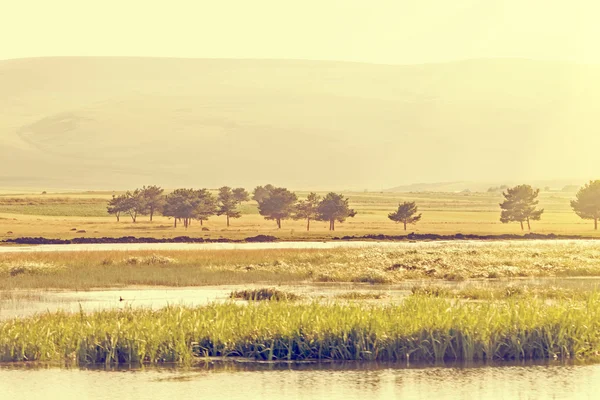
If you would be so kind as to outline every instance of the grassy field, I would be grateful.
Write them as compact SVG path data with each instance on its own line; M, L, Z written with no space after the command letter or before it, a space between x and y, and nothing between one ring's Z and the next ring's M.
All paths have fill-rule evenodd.
M358 211L357 216L337 225L335 232L328 232L326 223L313 221L311 232L306 232L304 221L284 220L282 229L277 230L274 221L267 221L259 215L254 201L242 205L242 218L233 220L230 228L226 228L225 217L214 216L203 226L208 229L203 231L197 222L187 229L182 227L174 228L172 220L158 215L151 224L143 215L134 225L128 216L122 216L120 223L106 213L106 204L113 192L83 192L79 193L52 193L44 195L20 194L0 194L0 239L28 236L40 236L51 238L140 236L163 238L182 236L241 239L259 234L273 235L285 239L310 239L317 240L346 235L385 234L404 234L402 227L387 219L387 215L402 201L416 201L423 216L422 221L409 228L408 232L447 234L461 233L484 234L522 233L518 224L502 224L499 220L500 193L345 193L350 199L350 205ZM600 236L593 228L592 222L580 219L571 210L569 202L574 197L574 193L550 192L541 192L539 205L545 209L542 220L532 222L532 232ZM300 198L308 193L298 192Z
M135 285L191 286L264 283L268 284L341 282L388 284L417 279L440 281L491 280L501 278L547 277L575 277L600 276L600 244L593 241L518 241L508 242L456 242L406 243L394 248L375 247L334 249L208 250L164 251L157 252L141 251L130 252L116 251L53 253L5 253L0 260L0 289L60 288L81 290L97 287L119 287Z
M171 306L157 311L138 309L72 314L56 313L0 323L0 361L48 361L79 364L182 363L192 363L195 357L242 357L266 361L283 360L438 360L512 360L558 358L583 358L596 356L600 350L600 296L593 293L581 301L560 300L550 304L532 297L502 302L463 303L427 296L411 296L400 305L367 305L363 303L317 303L299 304L287 301L252 302L246 305L228 303L192 308Z
M127 251L32 253L5 253L0 260L0 298L26 302L26 296L40 296L48 289L86 290L90 288L168 286L239 285L230 295L234 299L198 307L171 306L157 310L127 307L121 310L71 313L51 312L0 322L0 362L39 361L74 364L164 363L169 362L188 364L217 357L243 357L258 360L380 360L384 361L451 360L511 360L555 358L593 358L600 352L600 296L592 283L552 286L541 278L561 279L600 276L600 243L593 241L402 242L398 247L373 247L336 249ZM326 283L370 284L329 297L295 294L293 287ZM400 297L389 298L384 289L390 284L401 284L413 290Z

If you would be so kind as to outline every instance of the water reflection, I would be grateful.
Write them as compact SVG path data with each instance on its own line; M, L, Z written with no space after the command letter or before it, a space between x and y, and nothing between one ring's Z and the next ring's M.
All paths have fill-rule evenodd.
M279 399L283 398L304 399L388 399L392 398L413 399L554 399L595 398L600 388L600 365L552 363L512 363L431 365L427 364L407 366L402 364L370 363L314 364L211 364L187 369L169 368L120 368L109 370L95 368L83 369L64 369L52 367L33 367L0 366L0 391L2 398L13 399L37 398L38 393L45 393L47 398L74 399L157 398L199 399Z

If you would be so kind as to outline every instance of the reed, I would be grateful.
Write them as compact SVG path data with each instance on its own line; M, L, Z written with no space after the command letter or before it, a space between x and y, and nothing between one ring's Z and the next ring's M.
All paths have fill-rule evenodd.
M499 302L463 302L427 296L411 296L399 305L377 305L361 303L333 303L253 302L243 305L233 303L213 304L196 308L173 306L158 310L134 309L73 314L61 313L46 314L27 319L6 321L0 324L0 361L42 361L69 362L79 364L163 363L167 362L192 363L196 357L245 357L258 360L377 360L385 361L448 360L498 360L560 358L584 358L596 355L600 349L600 295L594 292L583 301L558 300L550 304L539 299L510 299Z

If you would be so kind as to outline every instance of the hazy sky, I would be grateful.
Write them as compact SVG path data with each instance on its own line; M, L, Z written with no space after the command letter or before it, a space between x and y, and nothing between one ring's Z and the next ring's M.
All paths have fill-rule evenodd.
M46 56L135 56L316 59L359 61L381 63L419 63L483 57L518 57L600 63L597 40L600 36L600 2L595 0L263 0L30 0L2 1L0 25L0 59Z

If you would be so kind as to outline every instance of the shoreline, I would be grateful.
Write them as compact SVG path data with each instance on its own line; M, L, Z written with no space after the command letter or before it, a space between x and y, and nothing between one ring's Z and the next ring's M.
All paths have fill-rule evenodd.
M393 235L375 234L359 236L350 236L334 237L330 239L316 240L312 239L300 239L289 240L270 235L258 235L240 239L219 238L215 239L185 236L170 238L138 237L133 236L113 237L82 237L70 239L57 239L41 237L23 237L1 240L0 245L58 245L81 244L117 244L122 243L126 244L179 243L248 243L325 242L380 241L394 242L441 241L456 241L467 240L478 241L537 240L599 240L600 238L591 236L572 235L527 233L522 235L514 234L484 235L458 233L453 235L429 234L419 234L411 233L406 235Z

